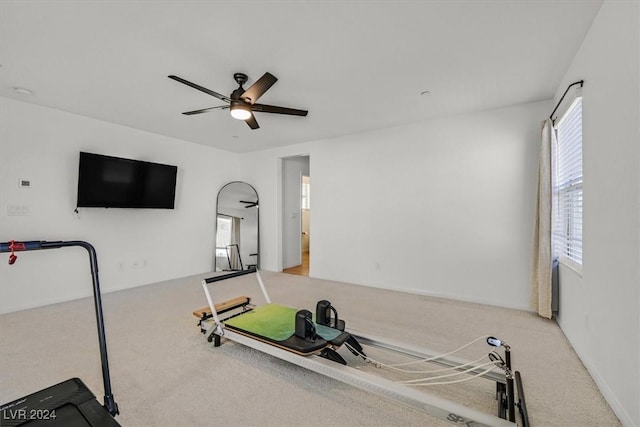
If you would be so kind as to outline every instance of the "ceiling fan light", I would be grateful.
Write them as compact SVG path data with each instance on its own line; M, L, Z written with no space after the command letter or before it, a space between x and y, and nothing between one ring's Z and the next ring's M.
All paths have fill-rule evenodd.
M245 120L251 117L251 112L248 106L243 104L239 102L232 102L230 108L230 112L232 117L239 120Z

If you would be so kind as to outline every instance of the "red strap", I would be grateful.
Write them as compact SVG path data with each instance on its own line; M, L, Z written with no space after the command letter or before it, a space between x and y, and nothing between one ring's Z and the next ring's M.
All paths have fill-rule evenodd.
M13 240L11 240L10 243L9 248L11 251L11 253L8 261L9 265L13 265L16 261L17 257L14 252L16 250L24 250L25 246L24 247L24 243L17 243Z

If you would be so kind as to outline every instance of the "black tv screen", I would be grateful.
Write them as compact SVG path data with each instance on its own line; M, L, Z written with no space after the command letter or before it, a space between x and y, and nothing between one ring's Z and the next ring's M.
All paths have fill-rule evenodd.
M134 208L174 209L177 170L177 166L154 163L89 153L80 152L77 203L77 207Z

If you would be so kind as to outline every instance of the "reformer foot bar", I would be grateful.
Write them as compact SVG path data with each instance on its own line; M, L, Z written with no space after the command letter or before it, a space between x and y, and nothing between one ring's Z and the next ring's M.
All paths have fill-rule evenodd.
M198 324L209 341L215 340L215 346L220 346L222 337L350 385L375 394L460 426L475 427L483 426L496 427L512 427L516 425L515 408L518 408L521 422L520 426L529 427L529 423L520 373L511 371L510 347L492 336L487 339L488 344L497 347L505 347L505 360L498 364L504 371L502 372L496 369L484 372L479 368L467 372L496 382L498 405L498 416L491 415L417 389L347 366L342 357L335 352L339 359L327 358L322 345L303 353L296 349L288 348L285 342L275 342L231 326L224 323L238 316L245 316L251 309L230 315L223 319L219 317L208 286L215 282L255 272L259 284L267 304L271 302L259 272L254 269L211 277L202 281L202 285L209 304L211 315L207 318L202 318ZM352 348L348 342L355 342L357 347L362 344L380 348L419 358L434 358L433 354L427 350L405 346L351 331L343 331L353 341L347 341L347 347L353 354L365 356ZM444 366L462 371L459 367L468 361L450 356L432 361ZM518 401L515 400L514 379L518 390ZM339 323L336 315L336 326L338 322L344 330L344 320ZM332 347L328 342L326 348ZM323 357L310 357L315 355Z

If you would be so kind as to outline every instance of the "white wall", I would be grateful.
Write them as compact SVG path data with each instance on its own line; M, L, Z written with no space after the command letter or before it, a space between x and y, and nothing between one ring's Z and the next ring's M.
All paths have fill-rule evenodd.
M532 200L541 120L550 108L548 101L442 119L343 138L320 145L312 153L314 168L314 211L311 272L326 278L511 307L529 308L528 278L533 205Z
M640 83L640 7L638 2L605 1L600 11L557 92L557 100L570 82L584 79L583 98L583 166L584 170L583 267L581 276L562 265L560 273L560 310L558 321L565 334L624 425L640 427L640 262Z
M5 98L0 98L0 186L0 240L86 240L94 245L98 253L101 284L105 292L210 271L213 263L215 204L217 191L224 183L237 178L237 155L182 141ZM176 210L166 210L82 208L78 219L73 212L76 200L79 151L83 151L177 165L178 171ZM19 253L17 263L8 267L6 253L0 258L0 313L91 295L91 277L86 252L79 247ZM7 206L26 206L30 210L28 216L8 216ZM31 179L32 189L22 189L18 187L18 179Z
M269 269L277 267L276 258L267 256L280 250L277 232L272 236L280 214L277 202L268 204L273 197L277 197L278 159L289 155L310 154L313 173L313 210L310 275L315 277L527 309L529 305L529 269L533 216L533 201L541 120L549 114L552 104L547 101L437 120L244 155L241 163L260 187L263 267Z

